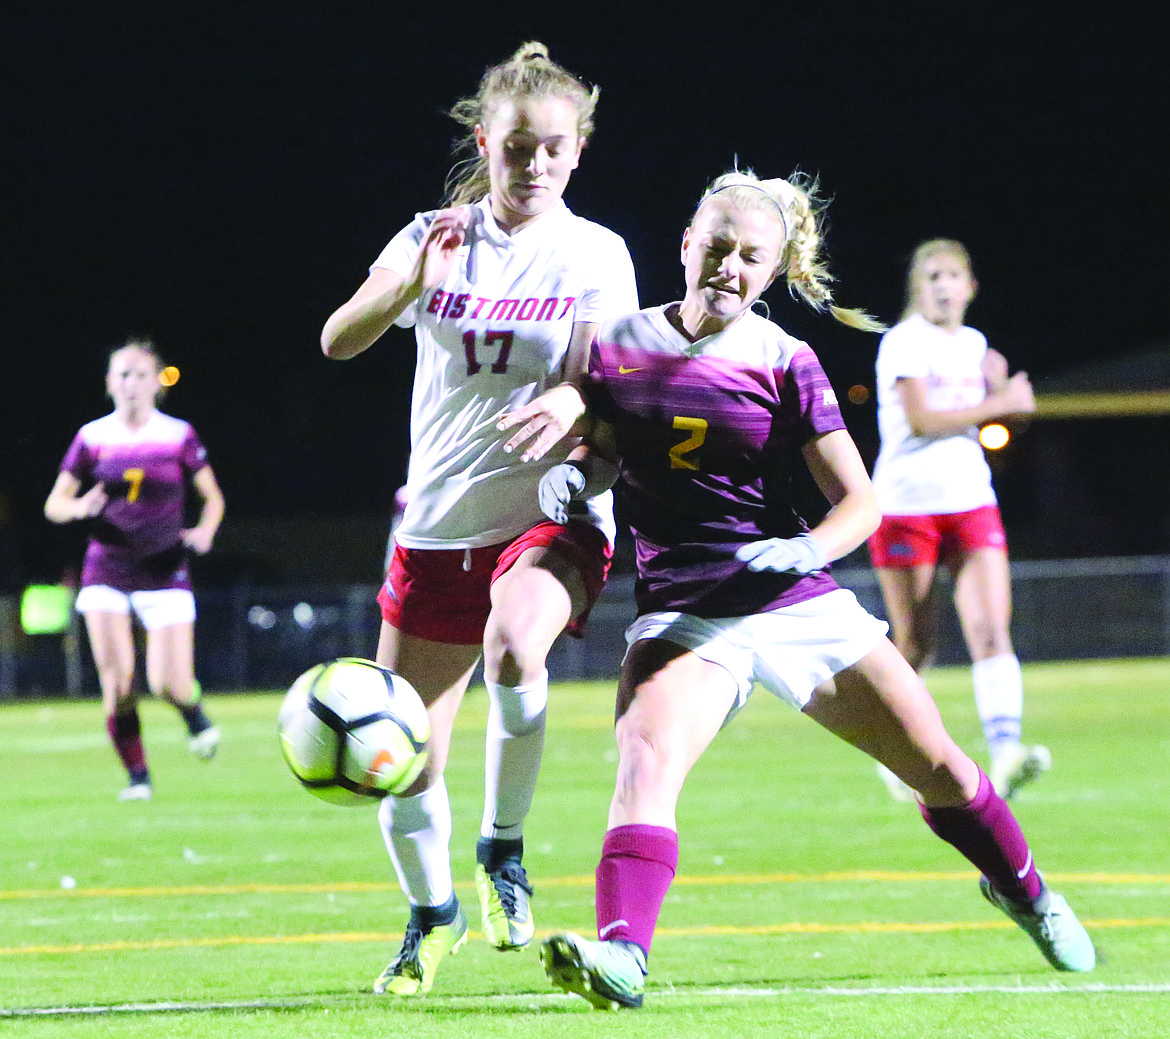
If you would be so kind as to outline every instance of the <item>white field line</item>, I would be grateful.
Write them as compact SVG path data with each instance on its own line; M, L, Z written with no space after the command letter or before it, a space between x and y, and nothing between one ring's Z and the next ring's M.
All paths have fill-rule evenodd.
M812 997L838 998L955 995L1053 996L1093 994L1170 994L1170 981L1128 984L1089 983L1077 984L1052 983L1035 985L995 985L873 986L700 987L650 989L648 994L652 999L689 998L718 999ZM202 1012L327 1007L331 1008L343 1004L353 1006L355 999L366 1000L364 993L349 997L305 997L201 1002L190 1001L14 1008L0 1008L0 1018ZM571 996L549 992L534 992L475 996L427 996L427 1006L439 1004L456 1009L474 1008L489 1002L532 1005L574 1000Z

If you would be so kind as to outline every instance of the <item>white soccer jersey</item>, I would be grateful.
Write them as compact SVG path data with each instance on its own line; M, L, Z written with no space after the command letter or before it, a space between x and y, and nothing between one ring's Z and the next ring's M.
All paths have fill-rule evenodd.
M563 202L511 236L498 227L486 199L471 207L472 220L455 267L444 284L423 294L395 323L416 329L417 359L411 413L411 450L407 482L409 503L394 538L406 548L447 549L480 547L509 541L545 518L538 505L537 485L545 471L565 460L569 448L562 442L538 462L520 462L518 451L507 455L501 447L512 433L500 433L495 426L502 413L522 406L563 380L566 355L574 322L594 322L638 309L633 265L623 239L608 229L572 214ZM432 216L432 212L421 214L387 245L373 265L407 276ZM589 520L614 540L612 497L608 492L589 502Z
M881 339L876 365L879 430L882 443L872 479L884 515L941 515L967 511L996 503L991 476L975 425L959 433L913 436L896 387L899 379L913 378L925 380L928 407L933 410L952 410L976 406L986 397L986 380L980 367L988 347L983 334L965 325L952 334L916 314L894 326Z

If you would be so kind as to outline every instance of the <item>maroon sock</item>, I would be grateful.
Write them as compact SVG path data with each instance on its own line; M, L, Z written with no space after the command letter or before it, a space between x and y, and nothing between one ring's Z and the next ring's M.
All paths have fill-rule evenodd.
M150 782L141 735L140 721L136 706L128 711L111 714L107 718L107 730L117 752L129 774L132 783L141 783Z
M1042 884L1027 843L1015 818L1007 804L994 790L988 777L980 771L979 788L973 800L967 806L932 808L921 806L922 815L934 833L952 845L979 869L997 891L1013 901L1028 902L1040 896Z
M643 825L618 826L608 831L604 840L601 859L596 870L596 913L598 936L603 940L621 940L634 942L648 954L662 903L675 875L678 858L678 836L673 829Z

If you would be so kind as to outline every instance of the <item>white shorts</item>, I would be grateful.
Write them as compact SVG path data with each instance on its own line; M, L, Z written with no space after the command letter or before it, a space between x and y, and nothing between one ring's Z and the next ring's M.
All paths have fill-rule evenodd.
M823 595L768 612L742 617L705 619L678 612L658 612L641 616L625 631L628 647L641 639L661 638L682 646L704 660L724 667L738 684L738 694L727 720L745 705L755 683L800 710L808 703L815 688L869 653L885 635L889 626L868 613L847 589L837 589Z
M193 623L196 617L195 599L191 591L183 589L165 589L138 591L126 593L105 585L90 585L80 589L75 602L75 609L83 614L91 611L127 614L133 609L146 631L184 623Z

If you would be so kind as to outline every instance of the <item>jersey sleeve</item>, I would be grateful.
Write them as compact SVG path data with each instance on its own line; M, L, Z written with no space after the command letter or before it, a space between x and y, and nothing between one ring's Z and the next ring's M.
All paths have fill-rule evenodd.
M893 385L897 380L907 378L925 378L930 372L929 346L920 337L913 334L912 328L902 325L885 332L880 342L876 366L879 385Z
M60 471L69 473L76 479L83 482L93 474L94 456L80 430L75 436L66 453L59 468Z
M405 278L409 275L419 248L426 235L426 230L434 213L418 213L413 221L397 233L383 249L370 268L371 273L377 269L388 270ZM396 326L406 328L413 327L417 318L418 299L407 306L394 322Z
M793 356L784 375L782 400L792 401L791 406L797 413L795 424L804 433L799 439L802 443L825 433L846 428L835 393L818 359L812 349L802 345Z
M189 475L196 473L208 464L206 450L195 431L193 427L188 426L187 432L180 450L180 464Z
M574 319L579 322L599 322L639 310L635 273L632 260L624 241L611 231L599 235L592 249L592 284L583 291L576 305Z

